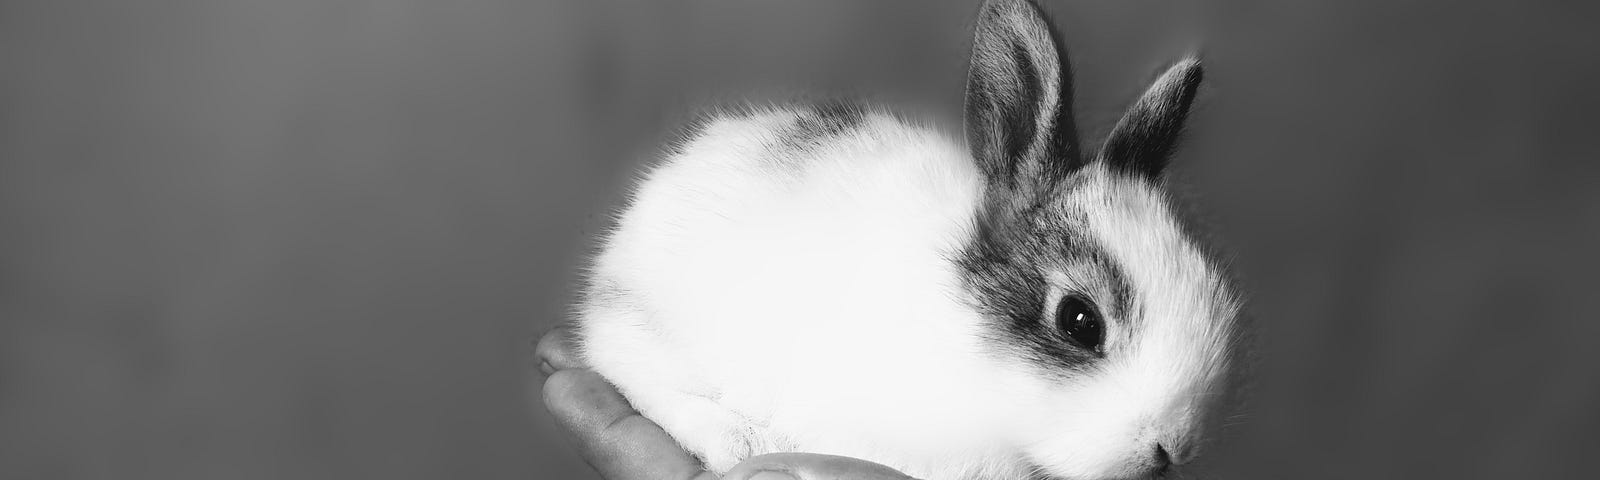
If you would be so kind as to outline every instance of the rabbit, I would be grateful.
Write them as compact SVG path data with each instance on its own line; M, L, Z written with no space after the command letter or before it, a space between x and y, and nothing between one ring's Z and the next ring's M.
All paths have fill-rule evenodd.
M592 260L576 304L578 354L715 474L762 453L802 451L864 458L924 479L1131 478L1151 476L1193 459L1238 356L1240 298L1221 266L1183 225L1165 189L1163 174L1202 78L1201 64L1192 57L1172 65L1134 102L1095 153L1088 152L1076 136L1068 59L1047 17L1029 0L990 0L979 9L965 94L963 126L955 136L868 106L838 102L752 108L713 114L643 177Z

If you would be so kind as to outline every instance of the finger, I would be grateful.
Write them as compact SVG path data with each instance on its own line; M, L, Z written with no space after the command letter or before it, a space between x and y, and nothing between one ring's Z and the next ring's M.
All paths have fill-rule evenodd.
M539 368L547 376L557 370L572 368L586 368L579 355L576 354L574 333L570 327L564 325L553 328L542 336L537 343L535 353L540 363Z
M598 375L590 371L577 369L556 370L545 383L544 394L547 407L567 432L585 460L607 480L714 480L715 476L702 470L700 463L673 440L664 430L635 411L620 394Z
M885 465L854 458L830 455L799 453L777 453L752 457L737 465L724 476L723 480L913 480L910 476Z

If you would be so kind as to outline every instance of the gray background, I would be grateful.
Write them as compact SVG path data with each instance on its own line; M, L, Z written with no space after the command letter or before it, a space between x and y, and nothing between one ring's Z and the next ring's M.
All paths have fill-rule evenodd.
M546 419L528 403L528 338L562 318L576 267L633 170L695 103L727 93L846 87L957 103L970 2L750 1L276 0L110 1L0 1L0 478L505 478L594 478L554 439ZM1600 329L1594 279L1600 230L1598 11L1572 2L1220 2L1055 0L1047 3L1073 48L1083 124L1096 137L1158 67L1188 50L1204 49L1210 82L1177 178L1235 259L1263 332L1259 386L1250 416L1194 472L1205 478L1541 478L1583 475L1600 446Z

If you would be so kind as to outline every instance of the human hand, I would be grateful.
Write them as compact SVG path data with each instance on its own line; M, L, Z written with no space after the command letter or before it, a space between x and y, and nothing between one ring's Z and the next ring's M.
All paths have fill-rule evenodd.
M718 480L713 473L705 471L695 457L683 449L658 425L642 416L607 382L597 374L587 369L573 349L569 328L557 327L544 335L538 342L536 353L544 379L542 390L546 406L584 460L607 480ZM910 480L909 476L883 465L849 457L802 453L774 453L750 458L732 468L721 480Z

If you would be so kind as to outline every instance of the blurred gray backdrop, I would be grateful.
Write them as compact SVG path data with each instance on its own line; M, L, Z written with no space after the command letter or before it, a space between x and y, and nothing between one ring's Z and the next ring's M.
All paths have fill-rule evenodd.
M0 479L118 479L595 478L560 443L529 393L528 339L563 318L577 267L634 170L697 104L733 93L816 89L882 92L957 105L972 1L508 0L158 0L0 0ZM1176 179L1229 251L1250 290L1264 345L1255 407L1194 472L1200 478L1538 478L1582 476L1600 449L1600 303L1595 276L1600 259L1599 8L1571 2L1409 1L1049 1L1079 72L1080 118L1091 136L1103 131L1157 68L1187 51L1203 51L1210 81Z

